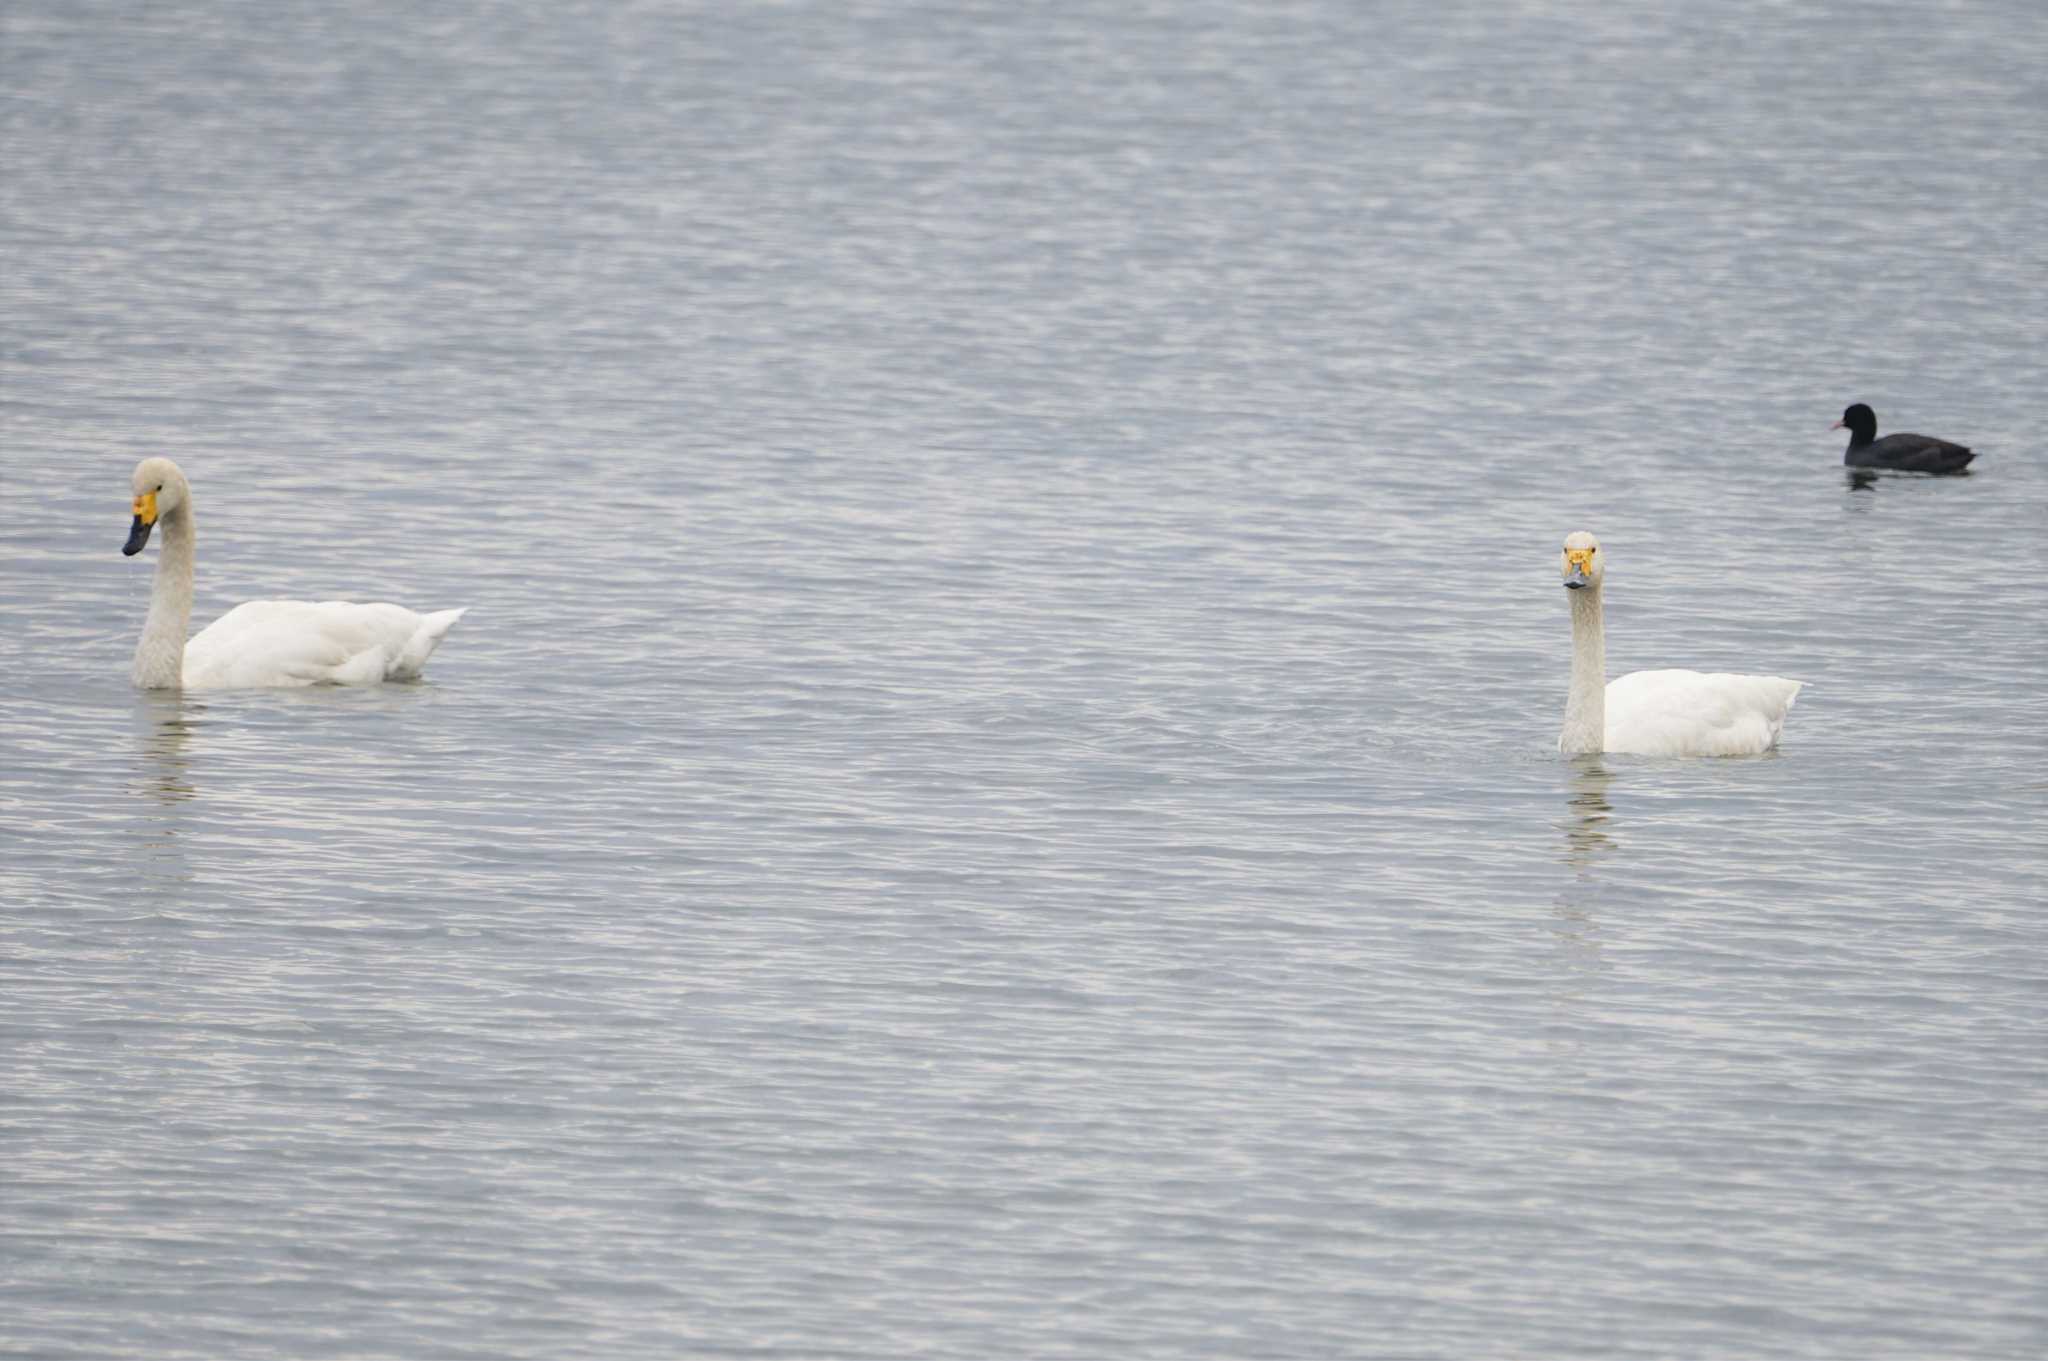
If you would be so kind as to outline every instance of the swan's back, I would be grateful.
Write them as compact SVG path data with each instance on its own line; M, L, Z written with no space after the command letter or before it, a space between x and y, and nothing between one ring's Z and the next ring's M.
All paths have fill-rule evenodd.
M1761 754L1776 743L1802 682L1771 676L1672 670L1630 672L1606 685L1605 748L1609 752L1673 756L1725 756Z
M322 684L369 684L417 677L435 648L467 607L422 614L395 604L272 600L247 602L232 609L188 642L184 652L183 683L186 688L236 688Z

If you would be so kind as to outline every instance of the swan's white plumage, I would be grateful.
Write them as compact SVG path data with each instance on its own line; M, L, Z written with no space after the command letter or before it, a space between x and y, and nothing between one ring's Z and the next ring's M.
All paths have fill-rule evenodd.
M1762 753L1775 745L1802 683L1775 676L1669 670L1630 672L1605 686L1605 751L1646 755L1734 756Z
M1566 586L1571 587L1574 647L1571 684L1558 748L1569 755L1601 752L1661 756L1732 756L1760 754L1776 744L1802 683L1777 676L1664 670L1634 672L1605 682L1603 589L1606 560L1593 536L1582 531L1567 537L1562 566Z
M151 458L139 463L133 475L136 516L125 554L138 554L159 524L162 534L149 614L135 653L133 677L137 687L203 689L374 683L415 678L465 608L421 614L395 604L270 600L240 604L187 642L193 594L195 532L189 485L181 469L169 459Z
M396 604L269 600L241 603L190 640L184 648L183 685L187 689L268 687L319 684L367 684L416 678L439 642L466 610L458 608L423 615Z

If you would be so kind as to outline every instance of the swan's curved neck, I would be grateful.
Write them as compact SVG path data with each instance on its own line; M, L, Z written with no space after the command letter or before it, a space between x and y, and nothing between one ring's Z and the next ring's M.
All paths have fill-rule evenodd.
M141 689L180 688L182 681L183 657L193 603L194 581L194 527L189 498L157 522L160 544L149 613L134 656L133 683Z
M1574 648L1570 683L1559 747L1564 754L1598 753L1605 749L1605 693L1604 628L1600 586L1596 585L1570 592Z

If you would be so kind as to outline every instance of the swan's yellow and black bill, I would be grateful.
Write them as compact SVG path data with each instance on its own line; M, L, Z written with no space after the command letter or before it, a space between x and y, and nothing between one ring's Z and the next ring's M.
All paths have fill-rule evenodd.
M140 552L148 541L153 526L157 519L156 496L153 491L135 497L133 507L133 519L129 536L122 550L124 555L132 556Z
M1581 589L1591 584L1591 566L1594 548L1574 549L1567 548L1564 553L1569 570L1562 583L1568 589Z

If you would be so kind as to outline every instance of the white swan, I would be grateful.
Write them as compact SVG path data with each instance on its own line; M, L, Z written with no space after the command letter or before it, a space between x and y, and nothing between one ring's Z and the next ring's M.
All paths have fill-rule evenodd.
M1602 602L1605 558L1595 537L1581 530L1566 538L1562 558L1563 584L1571 593L1574 647L1570 688L1558 750L1569 755L1604 752L1667 756L1733 756L1759 754L1776 744L1802 682L1771 676L1665 670L1635 672L1606 683Z
M155 456L138 463L133 475L133 522L123 555L139 554L159 523L163 534L148 617L134 655L133 683L143 689L192 689L375 683L416 677L443 636L466 611L466 607L422 615L398 605L274 600L242 603L186 642L193 600L194 526L189 483L176 462Z

